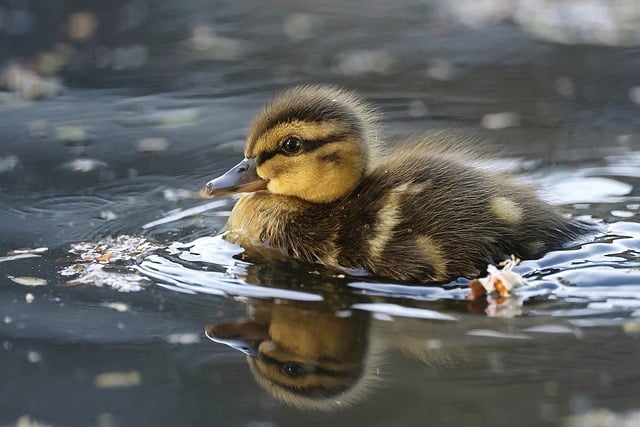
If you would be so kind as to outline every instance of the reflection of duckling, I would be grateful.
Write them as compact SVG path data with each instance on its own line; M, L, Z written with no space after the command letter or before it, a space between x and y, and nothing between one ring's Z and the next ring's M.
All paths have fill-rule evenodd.
M214 341L228 345L246 354L249 367L258 384L280 401L299 408L328 411L356 404L388 379L386 355L396 349L407 356L429 366L444 367L465 359L466 351L457 341L458 322L428 321L406 318L397 318L392 322L374 322L368 312L349 308L349 297L337 297L328 293L322 302L308 302L285 300L274 301L258 299L248 299L248 319L244 317L234 322L206 326L206 335ZM430 342L438 342L439 346L431 346Z
M360 311L346 311L338 317L330 304L311 305L292 302L283 302L279 304L258 300L251 303L252 318L231 323L208 326L205 332L212 340L229 345L248 355L247 360L252 373L260 385L281 401L294 406L307 409L330 410L341 405L353 404L365 395L377 377L373 369L379 366L376 361L380 351L375 349L376 345L371 343L368 336L369 317L367 313Z
M264 107L253 122L245 148L245 159L224 175L209 182L203 191L210 196L252 191L240 199L233 209L228 224L229 238L245 248L249 256L267 253L293 257L339 269L362 269L374 274L402 281L430 282L451 280L461 276L476 276L489 264L514 255L521 258L533 258L580 234L582 228L566 219L535 196L532 190L516 183L510 177L481 170L474 164L477 155L462 146L473 142L468 140L459 141L442 134L405 144L396 152L381 157L373 111L352 94L331 87L303 86L289 90Z

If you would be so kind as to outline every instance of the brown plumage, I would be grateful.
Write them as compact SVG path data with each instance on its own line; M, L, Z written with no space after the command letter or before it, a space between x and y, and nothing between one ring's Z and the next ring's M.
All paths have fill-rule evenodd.
M250 191L238 201L229 218L227 237L244 247L250 256L291 257L341 270L356 269L403 282L445 282L461 276L473 277L483 272L487 265L509 257L533 258L574 238L585 230L537 198L533 190L517 183L508 175L491 173L478 167L478 156L468 147L473 141L440 134L402 143L389 154L381 155L373 110L352 94L334 88L321 86L300 86L285 92L263 108L252 124L245 147L245 160L222 176L209 182L203 191L209 196Z

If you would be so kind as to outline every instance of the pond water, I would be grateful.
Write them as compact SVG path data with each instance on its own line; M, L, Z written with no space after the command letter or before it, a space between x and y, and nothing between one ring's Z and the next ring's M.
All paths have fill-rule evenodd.
M77 66L61 73L69 81L61 94L35 103L4 92L0 103L0 425L123 426L223 425L242 426L332 425L619 426L640 424L640 96L640 54L637 49L559 46L533 40L511 23L489 23L478 28L446 27L424 3L404 2L392 8L374 1L368 9L334 4L212 5L204 1L157 4L119 2L144 11L144 31L127 33L127 46L143 46L144 62L134 66ZM379 109L387 139L448 127L484 138L487 150L504 158L488 167L515 169L547 199L572 215L600 224L601 230L582 241L514 267L529 283L509 298L469 300L466 279L438 287L415 286L340 274L297 262L265 264L242 261L241 249L218 237L236 198L199 199L198 189L241 159L244 136L253 113L276 92L299 82L326 82L356 89ZM112 46L125 43L109 32L97 41ZM267 362L251 357L258 345L272 356ZM338 390L331 397L314 391L318 383ZM46 50L46 33L34 36L31 44ZM313 365L315 375L299 375ZM47 15L36 6L34 16Z

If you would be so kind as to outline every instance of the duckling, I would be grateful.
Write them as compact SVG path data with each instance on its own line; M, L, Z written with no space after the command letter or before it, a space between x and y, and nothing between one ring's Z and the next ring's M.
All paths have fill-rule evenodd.
M369 313L355 309L350 316L336 316L336 305L334 301L310 304L284 300L277 304L267 300L249 300L248 318L244 316L234 322L210 325L205 328L206 335L213 341L230 346L246 354L249 368L257 382L277 399L298 408L330 411L343 405L354 404L367 394L379 377L374 374L379 367L383 344L375 337L369 338Z
M402 282L425 283L443 283L462 277L476 277L490 264L513 255L523 259L536 257L569 241L585 231L585 227L566 218L554 208L539 199L533 190L516 182L513 177L479 168L478 154L468 147L473 141L442 133L399 144L394 151L385 152L377 131L375 110L354 94L338 88L319 85L293 87L265 105L252 122L244 150L245 159L223 175L208 182L202 191L208 197L245 192L235 205L228 220L226 238L242 246L249 257L295 258L345 272L366 273Z

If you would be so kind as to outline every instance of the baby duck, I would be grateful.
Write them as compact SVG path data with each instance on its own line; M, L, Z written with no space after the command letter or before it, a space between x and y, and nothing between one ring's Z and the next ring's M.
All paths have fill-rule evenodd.
M517 183L512 177L479 169L477 154L464 145L474 142L441 134L402 144L393 152L384 155L378 136L374 111L354 94L328 86L299 86L285 92L263 107L252 123L244 148L245 159L223 175L206 183L202 193L215 196L243 192L229 216L226 237L244 248L248 256L292 257L341 271L364 272L398 281L426 283L451 281L461 276L474 277L483 272L487 265L510 257L533 258L574 238L584 231L584 227L566 218L536 196L533 190Z

